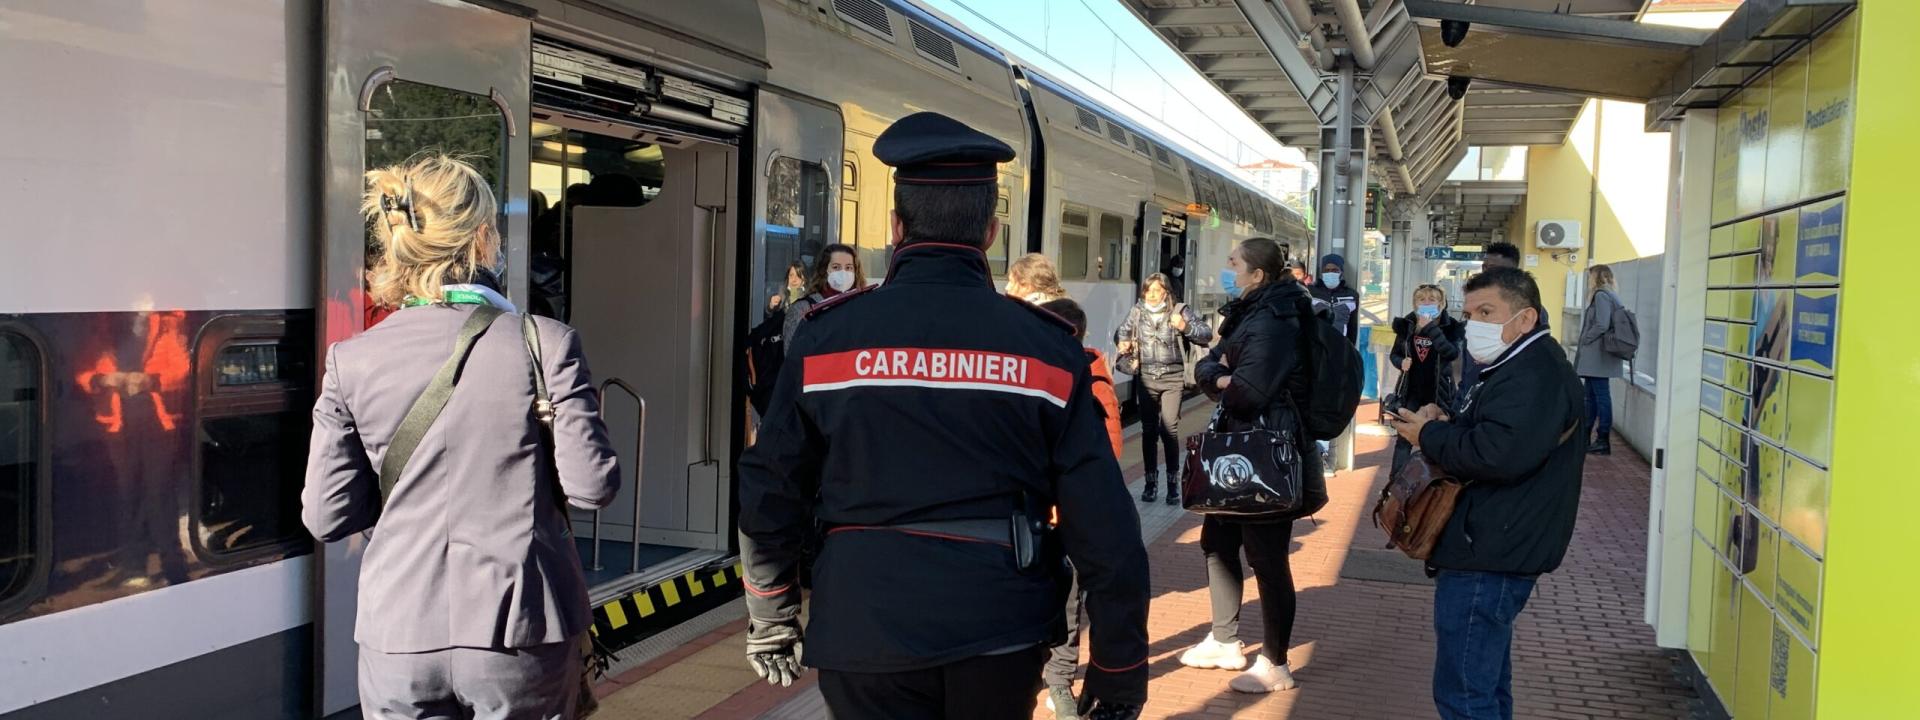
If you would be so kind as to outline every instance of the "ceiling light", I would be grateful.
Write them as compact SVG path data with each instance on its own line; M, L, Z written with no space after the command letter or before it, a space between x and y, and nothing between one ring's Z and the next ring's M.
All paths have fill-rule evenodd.
M583 154L587 150L583 146L564 144L559 142L549 141L542 141L541 146L545 149L555 153L559 153L563 152L569 155L578 155Z

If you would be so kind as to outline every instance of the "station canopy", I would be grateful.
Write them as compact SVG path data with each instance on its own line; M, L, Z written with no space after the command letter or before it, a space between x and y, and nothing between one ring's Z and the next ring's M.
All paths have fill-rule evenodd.
M1197 70L1280 142L1313 153L1331 140L1338 117L1338 54L1349 57L1356 72L1353 106L1356 127L1366 127L1372 180L1395 194L1431 198L1470 146L1559 145L1590 97L1648 103L1648 129L1658 129L1693 107L1712 107L1798 47L1856 0L1746 0L1716 31L1641 23L1650 6L1726 6L1724 0L1163 0L1121 0Z

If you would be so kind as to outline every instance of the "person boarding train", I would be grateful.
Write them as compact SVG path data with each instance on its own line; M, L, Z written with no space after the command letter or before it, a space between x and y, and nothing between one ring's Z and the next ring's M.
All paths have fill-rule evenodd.
M820 687L830 711L841 720L1029 716L1041 683L1041 666L1061 630L1067 578L1056 548L1064 546L1089 595L1091 662L1081 702L1092 718L1135 718L1146 699L1148 574L1138 523L1100 418L1081 345L1057 316L995 292L983 250L994 241L997 165L1015 157L1009 146L941 114L921 112L899 120L874 142L874 155L895 169L893 234L898 247L886 282L817 304L796 332L758 442L740 458L740 535L749 617L748 661L770 682L789 685L802 671L798 560L803 540L818 527L825 541L815 564L804 664L820 670ZM1044 532L1047 507L1057 505L1062 517L1105 517L1105 522L1066 522L1054 536Z

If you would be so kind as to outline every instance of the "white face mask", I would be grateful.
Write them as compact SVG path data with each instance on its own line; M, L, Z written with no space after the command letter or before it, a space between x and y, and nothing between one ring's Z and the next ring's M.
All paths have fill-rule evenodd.
M840 292L844 292L848 290L853 286L854 280L854 275L852 271L842 270L838 271L830 271L827 275L827 284L836 291Z
M1505 326L1517 318L1517 314L1505 323L1494 323L1475 320L1469 320L1466 325L1465 336L1468 351L1475 361L1482 364L1491 364L1507 351L1511 344L1503 338Z

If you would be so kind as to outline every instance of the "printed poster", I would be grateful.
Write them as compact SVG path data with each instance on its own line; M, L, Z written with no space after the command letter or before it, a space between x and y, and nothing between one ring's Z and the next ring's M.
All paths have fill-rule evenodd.
M1794 367L1829 375L1834 373L1839 291L1832 289L1805 289L1797 291L1793 309L1793 336L1790 349L1791 362Z
M1790 536L1810 549L1816 554L1824 554L1824 545L1829 489L1829 473L1793 455L1786 455L1779 519L1783 530Z
M1837 284L1840 280L1841 264L1841 247L1845 206L1844 198L1806 206L1800 210L1797 269L1797 283L1801 285Z
M1857 26L1860 13L1850 14L1831 29L1813 39L1807 72L1804 116L1802 197L1814 197L1844 190L1847 186L1850 167L1851 146L1853 75Z
M1730 112L1738 118L1738 169L1735 192L1735 216L1743 216L1757 213L1766 206L1765 188L1770 120L1771 85L1774 77L1771 73L1761 77L1746 89L1734 97L1729 107L1723 107L1722 112Z
M1781 207L1801 200L1803 137L1805 126L1807 68L1809 60L1808 50L1804 47L1773 69L1771 99L1768 109L1768 127L1764 207Z

